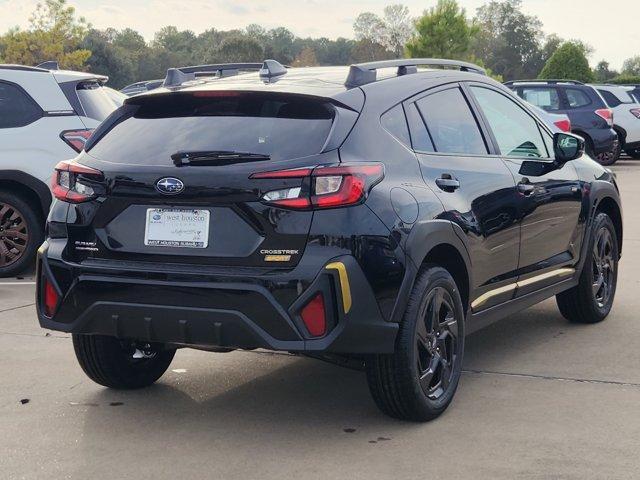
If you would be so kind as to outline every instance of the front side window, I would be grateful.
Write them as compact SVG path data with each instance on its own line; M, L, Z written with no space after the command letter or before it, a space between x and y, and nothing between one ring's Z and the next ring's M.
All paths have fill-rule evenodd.
M7 83L0 82L0 128L13 128L25 126L42 117L42 111L28 95L21 89L15 85Z
M522 88L520 96L526 101L546 111L557 111L561 109L560 100L557 89L553 88Z
M580 90L571 88L565 90L568 102L570 108L579 108L590 105L592 103L590 99L587 94Z
M549 158L537 121L522 108L506 96L488 88L472 86L471 89L485 115L490 127L494 134L502 155L511 157L542 158Z
M486 146L476 121L467 102L459 88L454 88L434 93L417 101L416 104L424 120L436 151L442 153L481 155L488 153Z

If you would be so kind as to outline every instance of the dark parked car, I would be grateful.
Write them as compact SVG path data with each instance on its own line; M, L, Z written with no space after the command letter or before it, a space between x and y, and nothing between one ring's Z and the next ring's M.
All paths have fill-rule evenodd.
M165 88L131 98L96 131L77 158L57 166L47 238L38 255L37 311L42 327L72 333L77 359L87 375L101 385L122 390L149 386L167 370L177 348L188 347L212 351L262 348L296 353L365 369L373 398L382 411L399 418L422 421L439 416L452 401L461 373L466 334L555 295L561 314L573 322L594 323L606 319L614 300L623 229L619 194L613 174L583 154L584 140L570 133L553 132L515 95L474 65L454 61L408 59L339 67L288 69L268 60L260 71L186 85L194 72L170 70ZM209 66L209 70L234 70L234 65ZM417 69L423 65L449 68Z
M592 87L576 81L564 80L525 80L504 83L526 101L541 108L550 113L564 113L570 117L573 133L582 136L586 142L587 153L603 165L610 165L616 162L621 152L621 146L614 125L613 111L609 108L599 93Z

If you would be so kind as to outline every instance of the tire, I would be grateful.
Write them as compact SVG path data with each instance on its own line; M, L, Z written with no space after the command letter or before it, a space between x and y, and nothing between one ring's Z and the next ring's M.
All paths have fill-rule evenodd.
M0 191L0 277L4 278L16 275L33 265L37 250L44 240L44 233L43 222L36 210L20 196L10 191Z
M588 244L588 256L584 264L577 286L556 296L556 300L561 314L571 322L580 323L597 323L602 321L607 317L611 310L615 296L617 281L619 252L616 232L610 217L604 213L598 213L594 221Z
M597 162L604 166L609 166L615 164L620 157L622 150L620 142L616 142L612 148L608 151L592 156Z
M175 349L165 349L159 344L152 345L146 344L149 348L145 351L144 358L134 358L135 346L132 342L122 341L110 336L72 334L75 353L80 366L88 377L95 382L106 387L117 389L136 389L150 386L162 376L170 365L175 353ZM139 354L143 353L138 350Z
M626 150L625 153L633 159L635 159L640 160L640 149L634 149L632 150Z
M369 388L375 402L382 412L392 417L404 420L422 422L434 419L443 413L452 401L461 375L464 346L464 310L459 292L454 280L445 269L432 265L422 269L414 286L396 339L395 352L391 354L373 355L366 359L366 369ZM439 320L437 329L431 328L434 311Z

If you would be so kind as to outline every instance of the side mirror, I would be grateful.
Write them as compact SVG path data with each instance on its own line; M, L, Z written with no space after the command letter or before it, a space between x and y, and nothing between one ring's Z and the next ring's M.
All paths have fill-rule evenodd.
M555 133L554 138L554 150L556 162L561 165L569 161L574 160L582 156L585 150L585 141L580 137L572 134L564 133Z

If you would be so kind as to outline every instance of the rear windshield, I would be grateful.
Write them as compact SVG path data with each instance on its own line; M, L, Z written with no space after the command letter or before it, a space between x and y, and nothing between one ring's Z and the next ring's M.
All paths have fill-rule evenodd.
M298 158L320 153L331 129L335 111L330 104L318 100L289 95L228 92L199 92L195 94L177 93L147 97L137 97L132 103L140 103L130 117L118 122L96 143L90 148L91 155L103 160L115 163L158 165L172 164L171 155L178 152L227 151L267 155L273 160Z
M104 121L118 106L101 85L97 82L82 82L77 85L76 89L78 97L87 117L100 121Z

